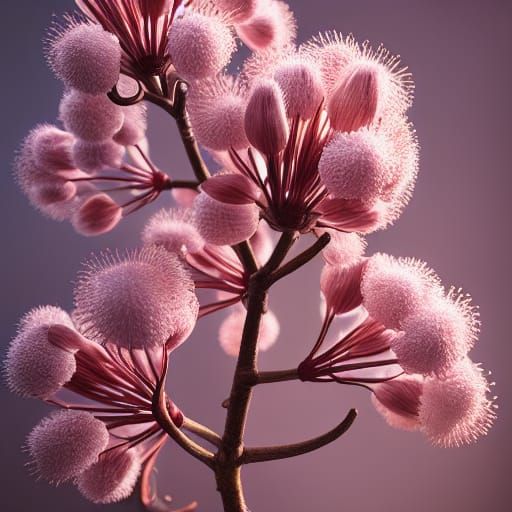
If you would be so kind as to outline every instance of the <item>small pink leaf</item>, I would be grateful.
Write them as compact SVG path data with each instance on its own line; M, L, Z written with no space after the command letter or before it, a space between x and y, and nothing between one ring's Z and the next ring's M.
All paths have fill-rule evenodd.
M245 177L239 174L221 174L213 177L202 183L201 187L204 192L214 199L227 204L239 205L252 204L260 197L260 190L258 186Z

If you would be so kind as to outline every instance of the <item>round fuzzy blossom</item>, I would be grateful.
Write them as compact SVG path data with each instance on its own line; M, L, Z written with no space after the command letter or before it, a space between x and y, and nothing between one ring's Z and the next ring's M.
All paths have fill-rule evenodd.
M420 308L401 322L401 328L404 332L393 341L392 346L400 365L409 373L419 373L425 375L443 375L466 355L471 348L477 336L479 323L467 297L463 297L456 299L434 296L422 304Z
M136 450L126 450L120 449L107 451L100 455L98 461L80 475L77 480L77 485L79 490L84 497L95 504L107 504L119 502L127 498L132 494L141 470L141 463Z
M204 246L204 241L198 232L194 224L191 211L186 209L173 209L165 210L161 210L151 218L146 226L142 235L143 242L147 245L156 245L164 247L168 252L179 254L186 252L196 253Z
M331 265L335 265L339 267L349 267L356 263L362 258L367 246L365 239L356 233L348 233L332 230L328 230L331 239L328 245L322 252L324 259Z
M432 270L428 269L425 264L416 260L404 258L397 259L389 255L377 253L368 260L361 284L361 291L363 298L363 304L370 316L389 328L399 329L406 318L420 310L426 300L440 293L439 280Z
M292 60L290 61L285 61L275 68L274 74L274 78L283 92L288 117L292 118L299 116L303 119L309 119L314 116L323 101L324 95L319 72L315 66L305 60Z
M423 385L423 378L418 375L403 375L394 379L374 385L372 397L372 402L376 409L384 418L389 425L398 429L412 431L420 429L419 410L420 402Z
M27 441L28 450L36 467L38 475L51 483L59 484L75 478L97 461L100 454L107 446L109 439L109 434L105 424L88 412L67 410L56 412L42 420L32 431L29 435Z
M49 125L39 125L32 133L32 151L34 162L37 167L48 172L62 170L71 170L75 168L71 156L71 149L74 142L73 135L60 129L55 126Z
M187 10L183 17L175 18L169 33L168 52L177 71L181 76L187 79L202 79L213 76L228 64L236 47L233 35L229 27L221 17L191 10Z
M273 80L264 79L256 83L253 88L248 103L245 116L245 131L250 142L253 146L265 155L273 155L278 153L283 150L286 145L289 134L289 128L286 116L286 110L282 93L277 83Z
M147 111L146 106L140 103L123 108L124 120L122 127L114 136L114 141L123 146L132 146L137 144L145 137L147 128Z
M258 208L254 203L248 204L229 204L218 201L204 193L200 193L197 197L194 203L194 221L199 233L206 242L216 245L234 245L249 239L256 232L259 222L259 212Z
M73 215L71 220L74 228L77 232L85 236L97 236L111 231L120 221L123 215L122 208L108 195L104 193L98 193L87 199L78 209Z
M215 5L234 22L238 23L244 21L253 16L260 0L215 0Z
M488 396L489 390L489 384L479 366L473 363L469 359L465 359L442 380L432 377L425 380L419 411L419 416L423 431L433 444L447 447L458 446L475 442L479 436L485 435L495 419L494 405Z
M388 177L387 152L383 139L367 130L361 130L353 133L337 133L324 149L319 164L318 168L321 179L326 188L335 198L359 200L367 204L372 204L376 202L383 190Z
M89 142L81 140L77 140L73 146L72 155L75 166L80 169L87 172L95 172L103 170L107 168L113 168L118 169L121 165L125 150L123 146L112 141L107 141L98 143L94 142Z
M74 88L82 92L94 95L104 94L110 91L118 81L120 73L121 57L121 49L118 39L109 32L105 31L99 24L82 23L71 27L65 30L52 43L49 53L51 65L57 77L63 81L67 87Z
M278 0L260 0L255 13L248 20L241 24L236 25L236 29L239 36L246 45L253 51L261 51L269 48L278 49L285 47L293 43L295 39L297 30L295 19L287 4Z
M219 332L219 341L221 346L225 353L236 358L239 353L244 325L247 312L243 306L239 306L225 319L221 325ZM280 328L278 319L273 312L268 311L261 317L260 330L258 336L257 349L261 351L265 351L275 344L279 335Z
M122 259L104 255L102 259L89 262L75 290L76 317L88 337L99 342L110 342L126 348L154 348L166 344L170 348L176 347L188 337L196 322L198 310L198 303L192 279L176 256L169 253L162 247L147 247Z
M124 119L122 107L115 104L105 95L94 96L89 94L83 93L77 90L71 90L65 94L60 104L60 118L67 130L79 138L89 142L100 142L108 140L121 129Z
M33 309L22 318L17 335L12 341L8 350L5 363L5 373L8 386L12 391L22 396L45 399L51 396L61 389L72 377L76 370L76 362L73 354L58 347L48 341L48 329L55 324L62 324L73 329L72 322L68 314L59 308L50 306Z
M244 126L246 103L244 92L239 83L229 76L222 76L214 79L205 81L194 88L189 97L188 106L192 124L197 140L207 148L217 151L227 150L231 148L238 150L247 148L249 145Z

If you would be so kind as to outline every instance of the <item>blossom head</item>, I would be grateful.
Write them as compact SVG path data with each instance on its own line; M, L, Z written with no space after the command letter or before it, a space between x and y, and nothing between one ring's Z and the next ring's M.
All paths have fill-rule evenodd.
M475 310L471 306L469 298L463 296L455 297L451 295L447 297L434 297L425 301L419 309L404 319L401 325L404 334L396 338L393 347L401 366L409 373L417 373L425 375L444 375L469 352L477 336L479 324Z
M51 483L59 484L77 477L97 461L100 454L107 446L109 439L109 433L103 422L96 419L92 414L82 411L58 411L41 421L28 436L27 443L28 449L36 468L38 475Z
M447 447L458 446L475 442L480 436L485 435L495 419L493 400L488 396L490 387L480 367L467 359L458 364L445 378L441 379L430 377L425 380L419 413L419 417L423 431L433 444Z
M86 172L91 173L102 171L109 168L117 169L121 166L125 151L124 147L110 140L98 143L94 142L89 142L81 140L77 140L73 146L72 153L74 163L76 167Z
M219 331L219 341L221 346L225 353L233 357L238 357L246 315L246 310L242 305L238 305L234 311L223 321ZM257 349L264 352L274 345L278 337L280 328L278 319L273 312L269 311L262 316L257 343Z
M96 236L111 231L120 221L122 217L122 208L108 195L104 193L100 193L92 196L83 203L73 216L72 220L73 226L77 232L85 236Z
M127 498L132 494L141 470L141 463L136 449L127 450L121 448L108 451L100 455L97 462L83 472L78 478L76 483L81 494L90 501L96 504L107 504L119 502Z
M147 247L122 259L108 255L90 262L85 270L75 291L76 316L88 337L99 342L110 342L123 347L144 348L154 348L164 345L171 349L182 343L189 335L195 324L198 311L198 304L192 280L177 257L171 254L161 247Z
M115 86L119 79L121 66L121 49L118 39L99 25L90 23L82 23L78 24L72 24L55 37L51 44L49 51L49 60L56 75L69 88L73 88L92 95L106 94Z
M25 315L21 320L17 336L11 342L5 362L5 373L8 386L14 392L22 396L44 399L48 398L61 389L73 376L76 370L76 363L73 351L64 350L50 343L48 339L48 330L52 325L61 324L73 329L72 322L68 314L59 308L51 306L35 308Z
M330 242L322 252L323 256L327 263L333 266L345 267L349 267L356 263L362 258L367 246L365 239L356 233L348 233L331 230L327 230L331 238Z
M419 309L429 295L437 293L439 289L439 282L435 274L422 263L409 259L397 259L384 254L376 254L369 259L362 279L361 288L364 306L372 317L390 328L400 328L404 320Z

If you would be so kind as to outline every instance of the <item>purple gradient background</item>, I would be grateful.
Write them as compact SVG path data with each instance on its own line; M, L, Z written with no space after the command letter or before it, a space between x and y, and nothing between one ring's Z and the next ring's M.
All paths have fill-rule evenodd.
M413 201L395 227L369 237L369 254L380 250L425 259L437 270L445 282L463 286L480 305L483 324L481 340L471 355L494 372L501 414L489 436L473 446L448 450L430 447L420 435L391 430L374 411L365 390L346 389L338 385L282 384L262 387L255 393L247 435L248 444L297 441L332 428L352 405L361 413L350 433L328 448L294 460L249 466L244 472L247 498L253 512L281 510L429 512L504 512L510 510L511 493L510 478L511 377L510 302L510 234L506 221L511 219L510 198L510 94L512 87L510 64L512 3L505 0L481 1L357 0L342 2L331 0L291 1L300 25L299 37L302 41L321 30L334 28L400 53L413 72L417 86L412 116L422 144L421 171ZM78 237L69 226L44 219L30 208L13 183L9 168L16 145L36 122L54 121L61 89L43 62L40 41L53 13L72 9L72 0L19 0L2 4L2 136L0 140L3 165L0 207L2 211L2 349L7 345L20 315L34 305L50 303L71 307L72 284L79 262L94 250L135 246L149 210L124 222L114 233L94 240ZM2 389L1 447L2 463L0 510L7 512L52 510L81 512L99 509L81 499L72 487L53 488L30 477L20 448L27 433L48 409L37 401L23 401ZM215 339L219 316L201 321L194 336L174 355L168 388L187 414L220 430L224 415L219 403L227 396L234 363L219 350ZM317 281L321 262L317 261L271 291L271 304L282 320L282 335L277 347L261 357L261 368L274 370L298 364L319 328ZM177 447L167 449L159 464L161 491L174 493L178 505L197 498L202 511L214 512L222 510L209 471L183 454ZM171 121L159 112L153 112L150 137L154 159L176 176L187 176L188 166ZM135 500L111 507L114 512L140 510Z

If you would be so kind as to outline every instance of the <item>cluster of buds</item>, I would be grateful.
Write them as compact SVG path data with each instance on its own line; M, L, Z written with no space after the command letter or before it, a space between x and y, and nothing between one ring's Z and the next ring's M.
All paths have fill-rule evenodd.
M103 259L90 262L80 277L75 293L75 308L71 316L58 307L48 306L33 309L22 318L17 335L11 343L6 359L5 372L10 389L24 397L38 398L61 409L41 421L28 436L27 445L36 474L54 484L72 481L86 498L96 503L114 503L130 496L141 473L145 475L142 480L147 487L155 457L169 437L154 416L154 396L165 380L169 354L188 337L197 320L198 304L191 278L182 263L165 249L150 246L121 260L107 254ZM167 412L176 426L182 426L183 414L167 396L166 401Z
M324 318L320 334L311 352L298 368L299 377L305 381L321 382L330 381L367 387L373 394L373 402L391 426L411 430L422 430L435 445L452 446L470 443L487 432L495 417L494 399L489 396L490 386L479 366L470 361L468 354L478 337L479 327L478 314L469 297L452 288L446 292L436 274L423 263L416 260L376 254L368 258L363 256L364 244L357 235L338 233L324 255L326 262L321 279ZM341 331L330 341L329 332L335 321L341 323Z

